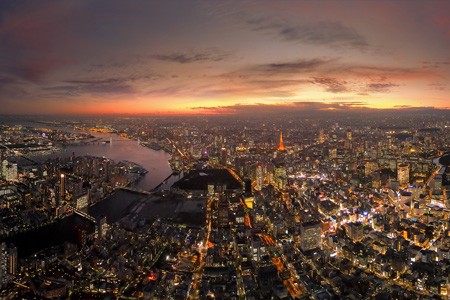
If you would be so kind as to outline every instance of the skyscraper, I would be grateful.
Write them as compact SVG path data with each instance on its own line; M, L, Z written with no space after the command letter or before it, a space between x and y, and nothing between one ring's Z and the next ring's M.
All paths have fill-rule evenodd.
M0 246L0 289L4 287L8 282L9 277L8 276L8 255L7 248L5 243L1 243Z
M18 179L18 167L16 163L11 163L6 166L6 173L4 174L6 181L10 182L13 181L17 181Z
M282 131L280 131L279 142L279 144L278 151L282 151L285 150L284 144L283 142L283 138Z
M5 158L3 161L2 159L1 174L2 176L0 177L6 178L6 177L8 162Z
M8 249L8 254L9 266L8 270L10 275L16 275L17 273L17 258L18 254L17 253L17 248L14 246L12 246L12 247Z
M352 138L352 132L349 128L346 132L347 141L348 140L350 140L351 142Z
M409 184L409 165L405 164L399 164L397 167L397 177L398 181L401 186L408 184Z
M256 166L256 181L255 190L256 190L260 191L263 185L263 168L261 164L259 162Z
M65 199L65 176L66 175L62 174L60 176L60 192L59 190L60 199L63 200Z
M305 222L301 223L300 229L300 233L301 239L300 246L302 250L306 251L318 248L320 248L321 242L321 237L322 233L321 224L319 221L308 221L310 222Z
M227 166L228 159L228 155L227 150L226 148L221 148L220 157L220 162L222 166Z
M109 227L107 222L107 218L106 215L101 215L97 220L97 237L100 238L104 238L106 235Z

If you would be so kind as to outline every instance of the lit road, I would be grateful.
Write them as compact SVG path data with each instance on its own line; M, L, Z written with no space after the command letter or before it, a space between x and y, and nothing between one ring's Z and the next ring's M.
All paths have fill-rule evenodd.
M199 299L199 283L201 279L203 272L204 262L207 252L211 230L212 224L212 212L211 207L212 203L215 199L215 196L207 197L206 216L205 237L198 249L200 255L199 260L199 264L198 268L194 271L191 284L189 288L188 295L188 299Z

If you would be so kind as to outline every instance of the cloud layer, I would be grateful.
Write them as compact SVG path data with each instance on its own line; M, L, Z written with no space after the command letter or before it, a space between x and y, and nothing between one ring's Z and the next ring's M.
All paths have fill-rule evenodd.
M238 7L234 1L223 1L219 4L202 1L109 1L103 0L35 1L25 0L0 2L0 105L3 113L18 113L111 111L176 112L239 111L255 108L272 109L274 104L285 103L280 109L308 109L333 110L369 107L449 107L450 66L449 3L440 1L408 2L377 1L369 2L350 1L338 4L334 1L306 1L292 2L270 1L242 1ZM334 103L336 96L345 100Z

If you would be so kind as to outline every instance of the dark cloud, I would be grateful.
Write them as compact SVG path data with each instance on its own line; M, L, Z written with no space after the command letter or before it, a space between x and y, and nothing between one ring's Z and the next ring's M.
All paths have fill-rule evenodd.
M267 73L287 73L308 72L313 71L329 63L331 60L315 59L309 60L301 60L293 62L283 63L274 63L260 66L256 68Z
M401 110L422 111L420 110L433 110L438 109L433 106L417 106L419 107L408 105L395 105L394 108Z
M412 95L406 91L410 83L414 88L425 87L431 100L445 104L445 90L449 71L448 39L444 40L430 24L416 21L430 19L430 13L411 14L411 4L404 5L364 4L360 6L311 2L290 3L246 0L239 3L224 1L219 4L202 1L119 1L98 0L56 1L8 0L0 2L0 104L16 100L45 103L46 96L53 101L60 96L69 95L74 107L84 99L104 99L113 103L128 99L151 103L147 107L160 107L166 105L159 100L165 97L174 101L169 105L182 107L203 101L227 103L257 99L298 99L299 95L308 95L308 99L328 99L334 95L355 96L395 91L399 93L392 101L411 96L411 103L423 99L422 94ZM445 9L439 9L439 28L447 30L448 20ZM364 14L356 14L358 10L369 12L372 17L369 21ZM363 97L376 106L377 97ZM383 47L384 53L375 53L375 47Z
M314 78L312 83L318 84L325 87L325 91L333 93L338 93L349 92L350 90L346 87L347 82L346 81L338 80L334 78Z
M190 91L183 85L178 85L174 86L171 86L153 89L147 92L146 94L154 96L174 96L187 93Z
M345 74L361 78L367 78L372 80L383 81L394 79L403 80L417 79L421 79L433 77L438 77L437 73L431 70L425 70L419 67L402 67L380 66L369 65L359 64L338 64L332 69L330 69L330 72Z
M364 48L368 46L368 44L365 38L359 34L352 28L346 26L339 22L320 22L320 23L304 26L288 27L279 31L279 34L289 41L295 41L308 42L314 44L324 45L328 44L337 45L341 44L348 45L359 48Z
M234 78L251 78L255 76L259 76L263 77L279 75L279 76L296 74L317 72L324 69L326 66L331 64L335 60L329 59L325 59L317 58L315 59L303 59L292 61L285 62L254 65L246 67L234 72L229 73L222 75L223 77Z
M287 79L283 80L275 80L277 79L269 80L262 79L260 80L254 80L244 81L243 83L252 87L263 88L267 89L268 88L273 89L271 88L276 88L293 87L307 84L310 82L307 80L291 80Z
M206 50L198 52L193 51L186 53L179 53L161 54L157 54L153 55L153 59L154 58L161 61L173 62L183 64L201 62L214 62L223 61L229 59L231 55L222 52L216 49L212 49L210 50Z
M70 80L64 81L65 85L54 86L42 88L42 90L46 91L51 95L79 96L88 94L131 94L135 93L134 88L123 79L119 78L109 78L107 79L83 80Z
M437 70L441 68L448 68L450 65L450 60L445 60L447 61L423 61L422 64L422 68L426 70Z
M354 29L345 25L340 22L319 22L310 24L292 25L284 21L280 21L263 18L253 19L248 21L248 24L254 29L252 30L267 32L277 35L286 41L293 41L318 45L343 46L347 46L360 49L366 49L369 45L366 39Z
M388 83L372 83L367 85L367 90L368 92L377 93L386 93L390 92L392 88L400 86L398 85L400 84Z
M91 85L95 85L110 84L124 81L118 78L110 78L108 79L89 80L68 80L64 82L69 83L76 84Z
M403 80L422 79L440 76L433 70L425 70L419 67L402 67L380 66L357 64L342 63L338 59L322 58L315 58L313 59L302 59L276 63L260 64L247 66L236 71L228 73L222 75L222 77L232 79L241 79L256 80L260 77L266 78L269 76L276 76L284 80L293 75L310 75L315 78L351 78L358 81L369 81L377 83L390 84L392 80Z
M52 97L68 97L79 96L84 93L83 92L83 88L82 90L79 86L73 85L62 85L60 86L45 87L41 89L45 92L45 96Z
M351 63L343 63L338 59L316 58L314 59L304 59L272 63L250 65L235 71L220 75L218 79L225 79L228 87L219 89L219 94L224 94L228 91L232 95L246 96L250 97L255 96L291 97L295 96L299 90L303 90L311 85L316 85L321 87L327 92L336 94L341 93L351 93L362 96L369 96L374 93L389 93L395 88L416 80L427 80L431 78L440 78L437 72L430 70L425 70L420 67L402 67L378 66L367 64ZM205 95L217 96L217 89Z
M210 107L200 106L191 109L204 113L225 114L258 115L293 114L303 114L309 116L321 114L350 113L357 113L387 111L395 112L396 111L404 111L417 112L434 110L438 109L432 106L423 106L397 105L390 109L382 109L370 108L367 103L359 101L333 101L329 102L307 101L295 101L291 102L272 104L257 103L253 104L239 104L227 106L222 106Z
M440 82L434 82L427 85L431 87L431 89L436 90L440 90L442 91L447 89L447 84Z
M358 101L342 101L336 102L297 101L293 102L289 102L274 104L265 104L261 103L251 104L239 104L227 106L207 107L196 107L192 110L196 110L219 114L266 114L289 113L301 112L324 111L344 111L360 109L367 109L366 103Z

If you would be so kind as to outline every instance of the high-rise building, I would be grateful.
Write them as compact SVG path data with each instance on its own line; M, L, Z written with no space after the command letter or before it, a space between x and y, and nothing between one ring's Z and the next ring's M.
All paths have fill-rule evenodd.
M221 165L223 166L227 166L228 162L228 156L227 149L225 148L221 148L220 157Z
M283 189L286 187L287 183L287 174L286 169L283 165L279 165L274 167L274 182L275 186L279 189Z
M8 164L9 164L7 160L5 158L2 162L1 171L2 178L6 178L7 168Z
M318 142L322 144L323 143L325 142L326 138L326 136L323 129L320 129L318 138Z
M405 164L398 164L397 169L397 179L399 183L400 187L401 186L409 184L409 165Z
M282 151L285 150L284 144L283 142L283 138L282 131L280 131L279 142L279 144L278 151Z
M315 249L320 248L321 242L321 237L322 233L321 224L319 221L310 221L308 222L303 222L300 227L300 246L302 250L306 251Z
M346 228L348 237L352 239L354 241L359 241L363 239L364 235L362 223L358 222L349 222L351 223L347 223L345 227Z
M245 178L244 180L243 178L244 186L244 194L246 197L250 197L252 194L252 186L251 188L252 183L250 179L249 178Z
M228 226L229 222L229 203L227 198L223 196L221 196L220 198L219 196L218 211L218 223L220 227L224 227Z
M9 269L8 267L9 274L14 275L18 274L17 273L17 258L18 260L17 248L14 246L8 249L8 255Z
M76 226L75 228L76 238L76 242L78 247L80 248L84 247L87 241L87 228L84 226Z
M60 190L59 191L60 199L63 200L65 199L65 174L61 174L60 177L60 188L59 186Z
M104 238L106 235L109 228L106 215L102 215L104 216L100 216L97 221L97 237L100 238Z
M260 191L263 185L263 168L261 164L257 164L256 169L256 175L255 177L256 181L255 190L256 190Z
M11 182L12 181L17 181L18 177L18 171L17 164L15 163L11 163L6 166L6 173L4 170L4 176L6 180L7 181Z
M81 209L86 208L89 204L88 193L86 193L79 196L78 197L75 204L77 209Z
M347 140L351 141L352 139L352 132L349 128L346 133Z
M1 243L0 246L0 289L4 287L8 282L9 278L8 271L8 253L7 248L5 243Z
M264 242L259 238L253 238L250 243L250 247L251 255L252 260L257 262L261 261L262 257L266 254L266 250Z

